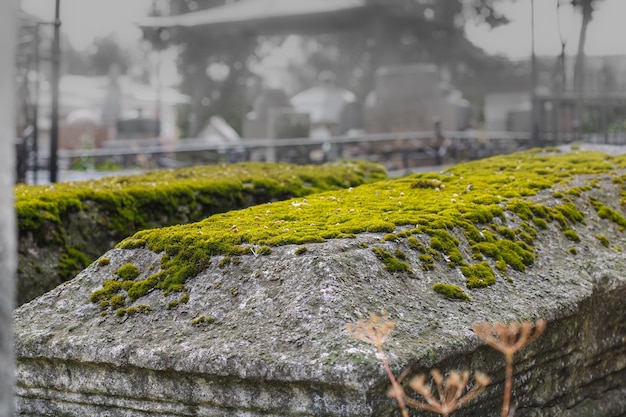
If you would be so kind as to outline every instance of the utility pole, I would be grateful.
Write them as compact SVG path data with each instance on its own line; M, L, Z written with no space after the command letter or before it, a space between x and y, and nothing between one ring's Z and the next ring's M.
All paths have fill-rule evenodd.
M60 0L56 0L54 26L54 35L52 49L52 65L51 88L52 103L51 104L51 119L50 142L49 171L49 177L50 183L56 183L58 179L58 157L59 123L59 94L60 72L60 7Z
M17 35L17 0L1 0L0 5L0 62L0 193L1 197L0 202L0 417L14 417L14 390L15 372L12 321L12 314L15 303L15 276L17 261L15 217L13 194L15 158L15 138L16 140L14 99L15 93L15 50Z

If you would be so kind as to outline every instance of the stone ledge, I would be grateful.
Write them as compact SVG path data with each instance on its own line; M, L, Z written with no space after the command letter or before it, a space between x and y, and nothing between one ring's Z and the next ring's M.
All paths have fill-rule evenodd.
M394 372L420 372L436 366L444 371L465 367L486 372L494 381L479 400L454 414L462 417L498 415L502 392L503 356L483 346L470 329L475 322L547 319L547 332L516 356L513 398L520 416L551 417L600 403L592 401L626 385L626 277L626 261L620 249L626 245L624 229L618 225L623 185L612 181L621 177L623 168L598 166L596 174L572 175L557 186L491 204L470 204L466 199L491 201L484 195L473 195L466 182L485 188L487 184L468 172L480 168L505 166L523 154L456 167L450 176L463 178L462 185L450 181L444 190L435 191L433 177L414 177L379 183L332 195L338 200L355 194L378 195L376 202L395 229L388 232L360 232L349 238L328 239L320 243L274 246L271 253L261 257L243 250L236 255L215 253L199 274L187 278L179 292L155 287L134 301L121 288L116 294L125 300L121 314L89 298L124 265L131 263L141 271L137 280L144 280L168 265L162 255L146 248L107 251L108 266L91 265L75 278L14 311L18 382L18 415L54 412L72 417L98 411L97 404L83 403L91 395L111 395L137 405L160 398L183 398L169 416L202 408L200 415L378 417L393 411L394 402L386 398L387 380L373 348L349 337L344 326L372 312L386 311L398 324L385 346ZM518 270L507 263L503 272L494 258L475 259L470 238L487 239L498 232L497 241L520 238L522 218L530 207L544 217L551 206L553 218L537 229L532 244L533 262ZM433 238L447 236L412 224L395 224L389 207L398 205L384 191L398 195L403 184L418 184L401 192L415 194L415 206L428 195L440 196L441 207L431 224L441 223L458 245L444 245ZM169 236L189 236L193 227L207 234L239 237L225 232L233 224L228 216L241 216L240 229L244 230L244 212L218 216L227 219L167 230ZM480 262L493 266L495 281L487 286L470 287L461 267ZM433 284L440 282L459 285L472 301L451 300L433 291ZM518 191L528 168L514 164L504 177L513 184L492 193ZM452 206L467 209L462 215L475 218L481 233L466 234L471 225L450 223L458 216L445 217ZM406 269L391 269L376 249L403 257ZM300 200L245 210L252 217L269 209L274 214ZM189 375L201 381L174 395ZM194 241L173 239L172 254ZM441 255L426 269L419 255ZM586 156L578 154L571 156L574 170ZM622 416L619 407L608 411L607 417ZM152 416L154 412L136 410L132 416ZM480 223L499 207L504 213ZM129 315L128 309L142 305L148 307ZM543 178L548 159L537 168ZM452 263L453 256L455 247L462 258ZM285 386L297 391L282 397ZM307 199L313 206L320 196ZM228 381L227 390L218 387Z

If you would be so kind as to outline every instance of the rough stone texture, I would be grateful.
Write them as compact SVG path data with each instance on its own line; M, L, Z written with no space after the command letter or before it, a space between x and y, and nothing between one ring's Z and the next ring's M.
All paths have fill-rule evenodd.
M0 196L0 263L0 417L12 417L14 413L13 388L14 382L14 368L12 322L12 311L14 306L16 255L16 247L15 218L13 207L12 189L14 178L14 120L13 116L14 78L15 35L17 16L17 5L15 1L11 0L0 3L0 77Z
M497 416L501 402L503 371L502 355L482 345L471 329L476 322L548 319L548 328L541 338L517 355L513 396L517 417L596 416L616 417L626 415L626 310L623 303L626 296L626 259L616 246L626 247L626 238L617 225L599 217L591 206L581 205L586 222L571 225L581 238L576 256L568 251L573 245L554 224L539 232L535 245L536 262L523 273L511 270L512 283L500 276L494 286L467 291L473 302L450 301L432 291L432 285L442 281L464 286L464 278L459 271L438 264L434 271L423 272L416 254L404 241L382 241L383 234L361 234L354 238L307 245L305 254L295 255L296 246L275 247L269 256L242 255L239 263L220 268L216 256L207 270L185 283L191 299L168 310L167 304L180 298L180 293L151 292L134 303L152 306L151 311L130 316L100 316L100 308L88 299L122 264L133 263L142 271L141 279L160 270L160 255L146 250L109 250L110 265L99 267L94 263L74 279L15 310L18 416L240 416L244 417L313 416L357 417L397 415L393 402L384 396L389 384L373 348L349 337L344 324L383 310L399 323L385 346L394 371L423 372L434 366L445 371L461 367L483 370L495 380L480 399L453 415L458 416ZM404 250L414 275L387 272L371 247ZM620 192L607 175L592 192L619 207ZM551 198L551 190L543 190L535 198L545 202ZM604 234L613 246L604 248L596 236ZM211 324L192 324L200 316L213 318ZM464 242L459 247L468 257L471 253Z

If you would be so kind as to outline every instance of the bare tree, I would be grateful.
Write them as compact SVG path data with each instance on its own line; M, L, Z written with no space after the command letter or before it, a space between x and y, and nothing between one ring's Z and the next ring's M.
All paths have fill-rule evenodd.
M16 263L16 242L13 197L14 140L15 136L13 112L15 47L17 12L17 2L13 0L0 1L0 62L0 193L1 197L0 202L0 417L13 417L14 413L13 407L14 367L12 324L12 312L14 304L14 282Z
M585 82L585 59L584 48L585 48L588 26L592 19L594 11L601 0L572 0L572 5L581 11L582 17L582 21L579 36L579 40L574 72L574 90L577 96L576 110L577 130L577 135L582 134L583 120L584 86Z

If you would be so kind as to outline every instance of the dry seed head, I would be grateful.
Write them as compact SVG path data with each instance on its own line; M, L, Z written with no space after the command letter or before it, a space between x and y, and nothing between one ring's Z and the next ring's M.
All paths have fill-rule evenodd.
M481 394L489 383L490 379L485 375L481 373L476 373L473 386L468 390L467 388L471 375L468 371L462 372L451 371L445 379L438 369L432 369L430 373L437 391L438 399L433 395L431 385L427 384L425 375L418 375L411 379L409 383L409 387L424 398L425 402L421 402L411 397L405 396L404 401L407 406L422 409L447 416L455 410L461 407Z
M387 313L383 313L380 315L371 312L369 320L361 319L356 323L351 323L346 325L346 329L351 335L353 337L366 343L379 347L386 341L392 331L395 327L395 321L389 320L387 317Z
M526 321L521 323L513 322L508 324L500 323L492 324L488 322L479 323L474 326L474 330L477 336L487 345L505 354L513 354L525 346L531 343L539 337L546 328L547 323L544 319L540 319L533 323Z

